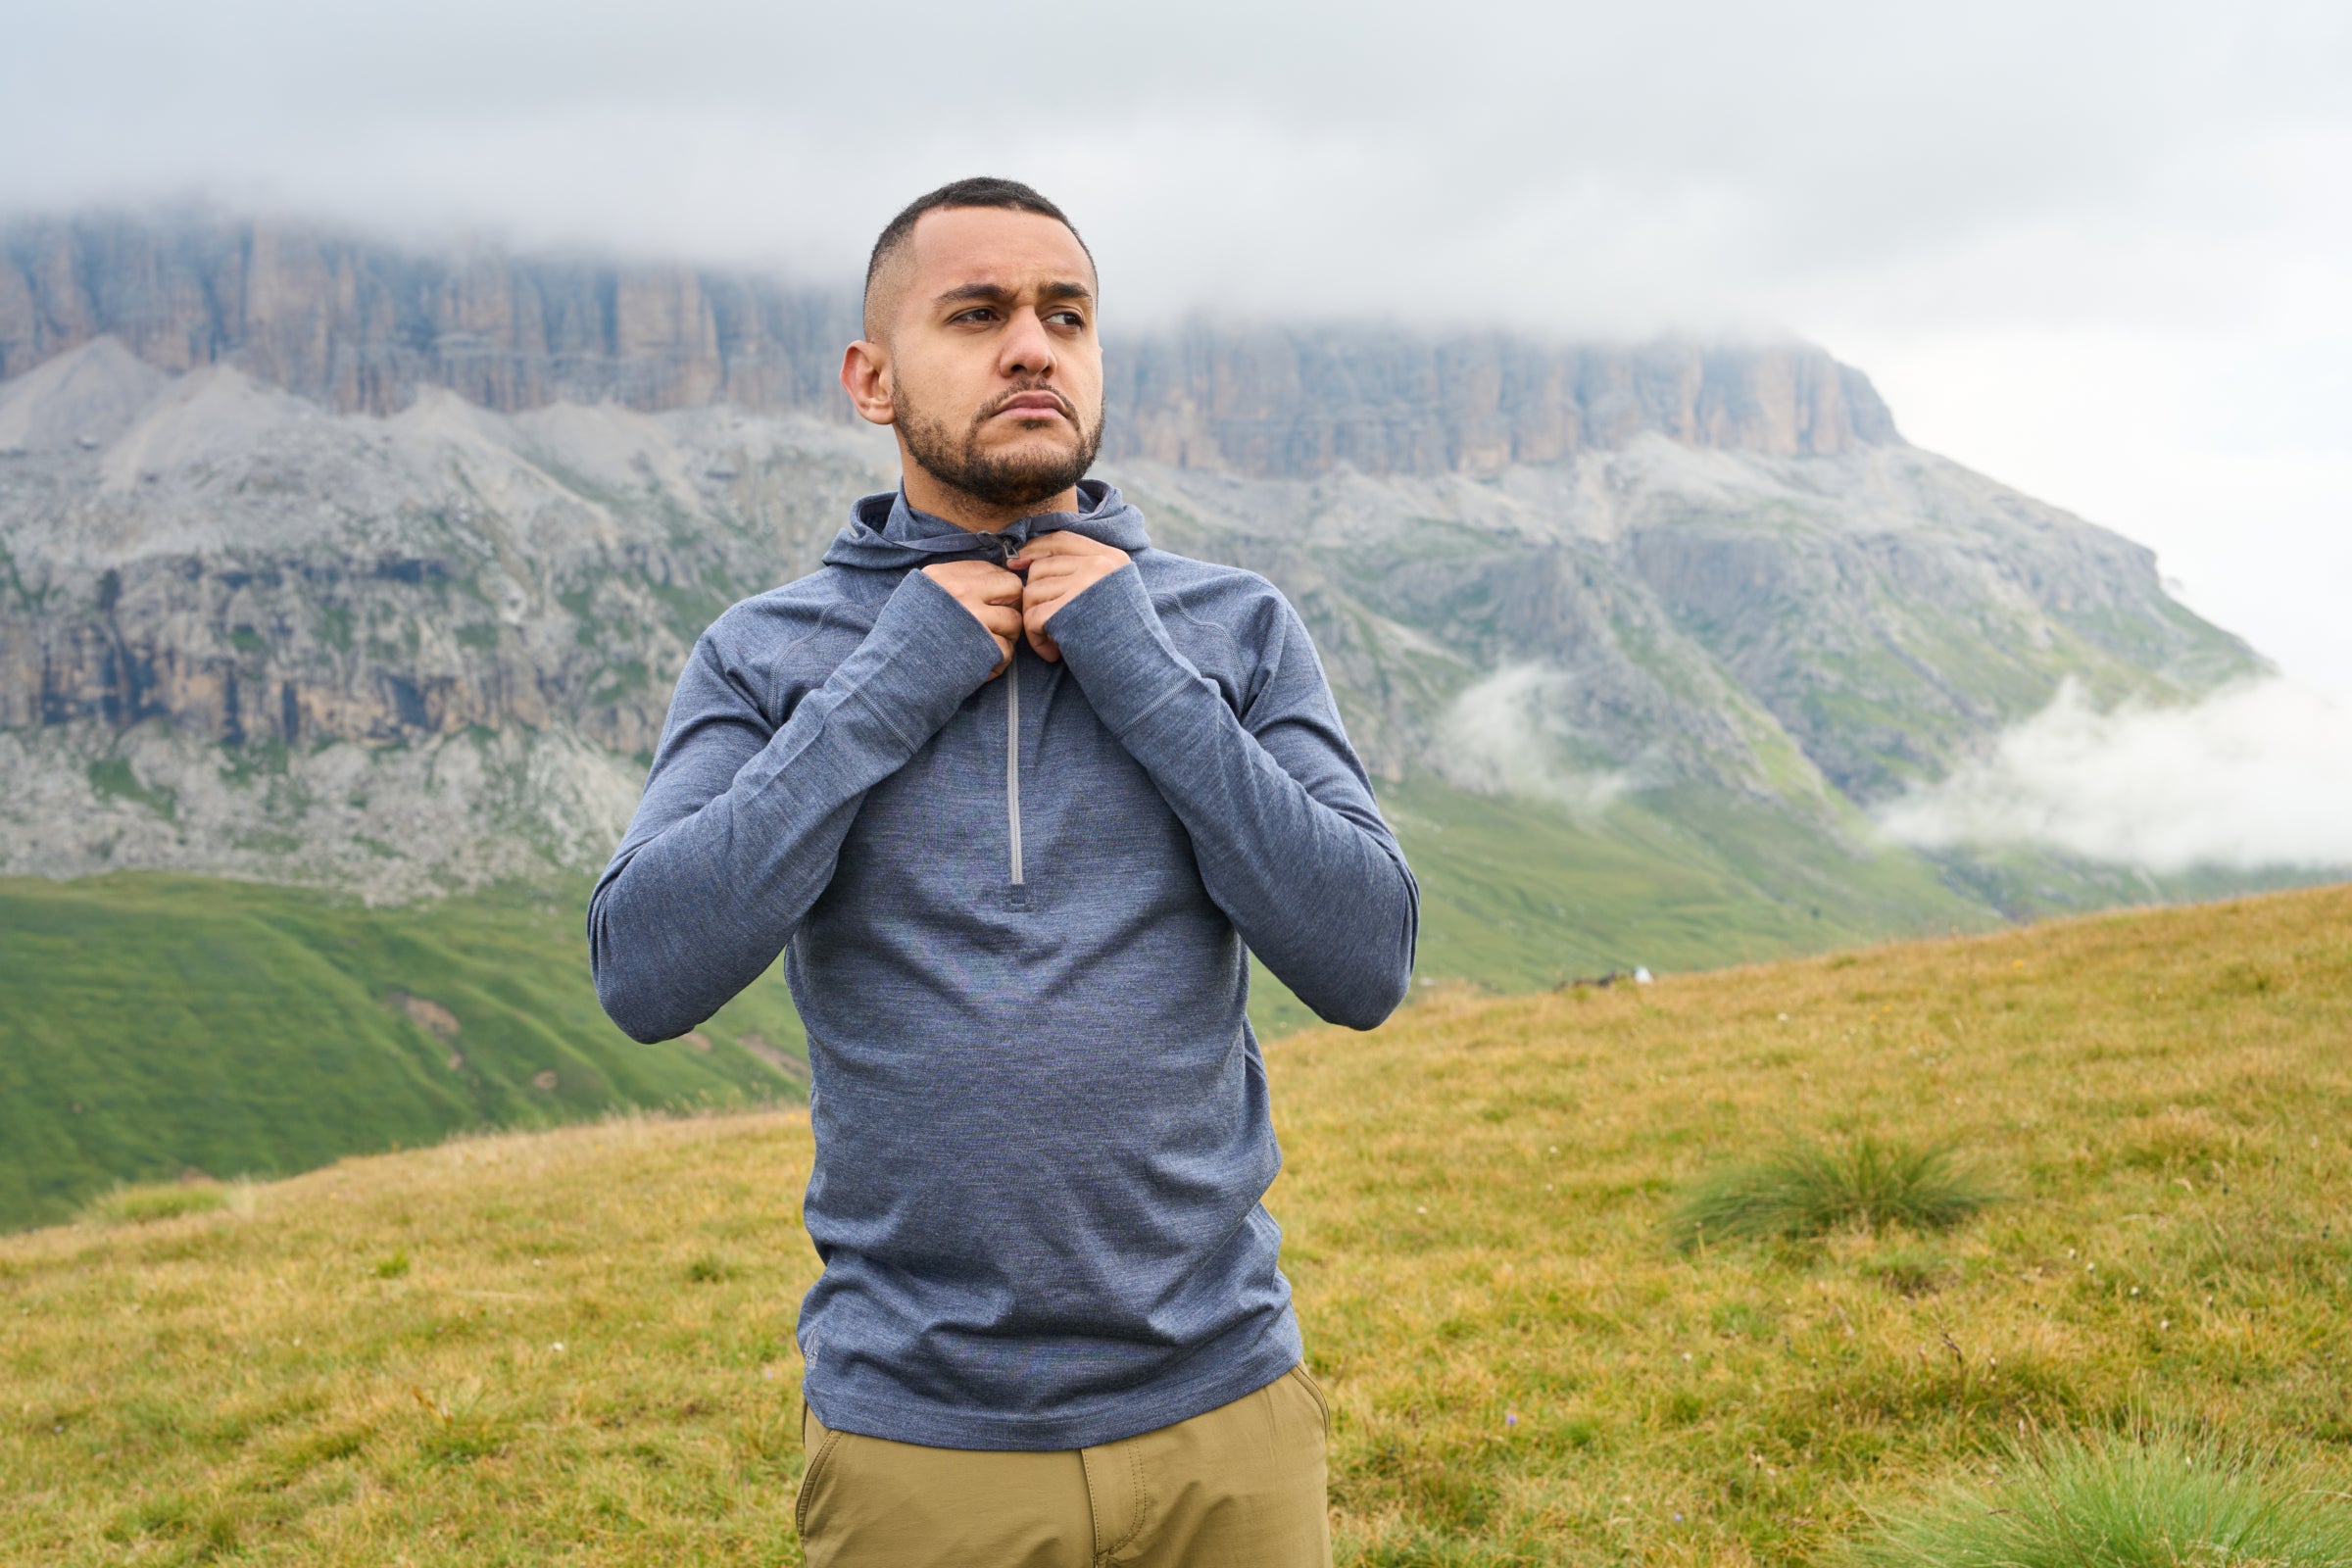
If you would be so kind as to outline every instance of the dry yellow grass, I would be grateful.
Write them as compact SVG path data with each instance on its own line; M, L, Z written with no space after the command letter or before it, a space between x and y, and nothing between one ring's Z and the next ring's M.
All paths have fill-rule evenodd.
M2352 1343L2352 892L2336 889L2208 907L2056 924L1966 941L1901 946L1627 988L1491 1003L1462 998L1417 1009L1371 1041L1304 1036L1277 1054L1288 1173L1278 1202L1317 1361L1345 1412L1338 1494L1348 1537L1369 1561L1779 1561L1807 1558L1869 1504L1954 1469L1999 1463L2004 1439L2027 1427L2172 1415L2343 1452L2352 1436L2344 1361ZM1718 1162L1761 1154L1794 1134L1951 1140L2015 1196L1948 1237L1840 1237L1823 1247L1678 1253L1660 1234L1671 1193Z
M2019 1428L2177 1421L2275 1441L2342 1473L2352 1429L2345 1372L2352 1305L2352 890L2337 889L1504 1002L1458 994L1426 1000L1375 1036L1308 1033L1269 1051L1289 1168L1273 1196L1314 1359L1339 1407L1334 1491L1344 1561L1373 1563L1801 1561L1865 1523L1865 1509L1998 1464ZM795 1563L789 1505L799 1466L791 1315L815 1267L796 1215L809 1152L804 1118L774 1115L615 1124L456 1143L243 1190L225 1209L142 1224L88 1224L0 1240L0 1556L11 1562ZM1661 1229L1676 1193L1704 1171L1800 1135L1956 1141L2011 1197L1956 1233L1680 1252Z

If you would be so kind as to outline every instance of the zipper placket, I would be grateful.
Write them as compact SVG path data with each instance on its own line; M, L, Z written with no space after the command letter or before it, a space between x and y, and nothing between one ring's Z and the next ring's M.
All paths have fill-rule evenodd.
M1025 887L1020 801L1020 750L1019 661L1020 643L1016 640L1004 676L1006 696L1006 745L1005 787L1008 832L1009 882L1013 888ZM1009 561L1021 547L1000 534L994 536L1001 563Z
M1024 886L1024 875L1020 796L1019 649L1017 644L1005 671L1007 755L1005 780L1009 837L1009 859L1010 883L1016 887Z

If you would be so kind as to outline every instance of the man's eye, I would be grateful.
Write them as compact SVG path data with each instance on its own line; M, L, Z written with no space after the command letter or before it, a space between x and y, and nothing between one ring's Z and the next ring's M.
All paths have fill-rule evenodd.
M984 321L993 318L995 314L992 309L981 307L959 313L951 318L951 322Z
M1085 321L1082 314L1074 311L1055 312L1047 318L1056 323L1074 328L1083 328Z

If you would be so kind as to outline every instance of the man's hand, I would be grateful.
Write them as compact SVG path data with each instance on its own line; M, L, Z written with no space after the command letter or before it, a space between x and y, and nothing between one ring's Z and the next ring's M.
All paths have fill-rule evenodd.
M1014 572L992 563L966 559L937 564L920 568L976 617L998 645L1002 658L987 679L994 679L1006 668L1022 630L1023 582Z
M1026 584L1020 598L1022 624L1031 647L1042 659L1058 662L1061 652L1045 628L1057 608L1130 562L1128 553L1066 530L1039 535L1006 564L1014 569L1027 568Z

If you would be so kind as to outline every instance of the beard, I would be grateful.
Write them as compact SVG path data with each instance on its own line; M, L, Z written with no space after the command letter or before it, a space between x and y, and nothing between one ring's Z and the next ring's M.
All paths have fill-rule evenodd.
M980 427L1013 395L1052 389L1036 386L1016 386L991 400L959 433L951 429L946 421L932 418L910 404L893 376L892 394L897 413L896 425L914 461L934 478L989 506L1006 509L1029 507L1066 491L1086 475L1097 458L1104 429L1100 414L1091 430L1078 421L1073 408L1063 403L1078 430L1079 442L1064 451L1029 449L1008 453L984 453L978 445Z

